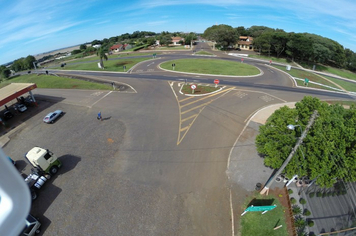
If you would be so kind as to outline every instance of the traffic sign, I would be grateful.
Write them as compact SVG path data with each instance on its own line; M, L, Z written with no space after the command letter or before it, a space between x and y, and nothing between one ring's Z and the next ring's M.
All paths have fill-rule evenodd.
M214 82L215 84L219 84L219 80L217 79L215 79Z
M192 90L196 89L196 85L194 84L192 84L191 87Z

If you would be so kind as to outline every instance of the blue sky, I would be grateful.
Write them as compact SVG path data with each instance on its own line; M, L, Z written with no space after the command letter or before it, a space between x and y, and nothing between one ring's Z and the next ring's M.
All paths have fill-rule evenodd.
M98 40L136 31L148 31L159 32L166 31L173 32L178 31L203 33L205 29L215 24L225 24L235 27L242 26L246 28L256 25L282 29L288 32L305 32L317 34L337 41L346 48L356 51L356 0L261 0L188 0L145 0L117 1L107 0L70 0L48 1L20 0L0 0L0 64L6 63L22 57L38 54L56 49Z

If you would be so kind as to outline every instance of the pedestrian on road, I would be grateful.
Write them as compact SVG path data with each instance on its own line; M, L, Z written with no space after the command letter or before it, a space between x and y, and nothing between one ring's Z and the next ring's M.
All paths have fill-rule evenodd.
M99 111L97 119L102 121L102 118L101 111Z

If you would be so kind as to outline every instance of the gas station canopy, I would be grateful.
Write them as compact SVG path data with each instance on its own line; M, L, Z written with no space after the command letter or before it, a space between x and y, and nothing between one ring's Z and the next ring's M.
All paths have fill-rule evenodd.
M34 89L38 87L37 86L35 83L12 83L0 89L0 106L2 106L9 102Z

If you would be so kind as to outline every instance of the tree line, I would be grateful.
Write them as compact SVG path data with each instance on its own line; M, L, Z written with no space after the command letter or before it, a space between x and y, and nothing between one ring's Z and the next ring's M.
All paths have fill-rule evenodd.
M307 96L297 103L295 108L290 108L285 106L274 112L269 118L265 124L259 127L259 134L256 138L256 144L257 150L264 159L264 164L269 167L276 169L280 168L292 150L302 132L307 125L311 115L315 109L318 111L318 116L303 141L303 144L299 147L291 160L285 169L285 174L290 178L296 174L300 177L307 176L311 179L316 179L316 183L323 187L330 187L340 182L354 182L356 179L356 108L353 104L348 110L339 104L330 105L315 98ZM290 124L294 125L294 130L290 130L286 127Z
M253 37L253 45L256 51L260 52L262 54L270 56L289 58L290 60L310 65L320 64L340 68L347 69L356 73L356 53L349 49L345 48L337 42L328 38L313 34L307 33L288 33L281 29L275 29L264 26L254 26L247 28L240 26L236 28L226 25L215 25L205 30L203 36L207 39L215 41L219 45L225 48L236 45L239 39L239 36L249 36Z

